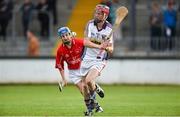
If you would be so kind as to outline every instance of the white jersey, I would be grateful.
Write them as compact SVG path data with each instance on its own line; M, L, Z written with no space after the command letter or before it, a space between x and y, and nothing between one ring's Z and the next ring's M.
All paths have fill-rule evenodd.
M100 44L105 38L106 40L106 36L107 38L112 30L112 27L110 23L106 21L105 24L104 24L102 29L100 30L97 29L97 25L95 24L94 20L90 20L87 25L86 29L85 33L86 31L86 37L90 38L91 42L93 42L97 44ZM99 54L101 50L100 49L88 48L87 47L84 49L84 53L82 58L84 59L82 60L94 60L101 59L99 60L107 59L107 53L108 52L104 51L100 54ZM112 38L110 43L114 43L112 41L114 40ZM111 38L113 37L112 35Z

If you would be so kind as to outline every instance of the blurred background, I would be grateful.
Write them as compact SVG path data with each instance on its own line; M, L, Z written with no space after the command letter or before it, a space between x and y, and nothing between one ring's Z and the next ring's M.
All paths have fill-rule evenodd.
M100 3L107 4L110 8L111 13L108 20L111 24L113 24L115 16L114 12L117 6L125 6L130 10L128 15L114 35L115 45L115 51L113 57L140 56L147 56L145 57L154 56L170 56L179 57L180 51L180 37L179 2L178 0L151 0L153 1L145 0L94 0L90 1L76 0L1 0L0 5L0 57L9 56L29 56L30 52L28 52L28 41L29 43L27 32L29 29L35 35L38 41L39 46L34 46L39 48L38 56L55 56L54 52L57 45L57 28L63 26L69 26L73 31L77 32L77 37L83 37L84 29L88 20L92 19L94 10L96 4ZM169 9L173 9L173 14L168 19L169 15L164 14ZM174 20L171 22L170 20Z
M114 34L114 40L115 50L110 60L109 65L112 69L105 70L104 78L113 73L106 72L109 71L114 71L113 74L116 74L115 72L113 62L117 62L121 64L116 69L122 68L122 71L127 71L127 76L122 73L120 76L117 71L117 79L129 77L128 71L130 67L135 73L134 69L138 70L140 68L144 70L140 72L142 77L153 76L152 77L158 76L156 72L160 70L164 64L166 69L157 77L167 77L167 74L173 74L174 83L179 82L179 77L177 72L180 71L179 65L180 53L180 4L179 0L105 0L0 0L0 44L1 82L14 82L11 80L7 81L7 79L14 79L15 76L24 78L30 74L29 78L34 77L43 79L45 76L47 80L51 77L58 77L56 72L54 74L54 59L59 42L57 38L57 28L63 26L68 26L73 31L77 33L77 37L84 37L84 31L87 21L93 18L94 8L98 3L105 4L110 7L110 14L107 20L113 25L115 17L115 11L118 6L125 6L128 8L129 12L128 16L124 19L118 30ZM143 67L138 67L141 64L137 64L133 67L129 61L135 63L142 62ZM15 70L20 66L20 68L24 68L22 72ZM173 81L168 78L167 83ZM128 64L126 68L123 62ZM149 63L153 67L149 68ZM155 61L154 65L150 63ZM164 60L166 63L161 64ZM134 75L138 78L138 74ZM44 75L42 77L42 70ZM146 76L142 75L146 73ZM31 74L37 74L34 76Z
M105 98L101 99L97 96L98 100L105 111L102 113L93 113L102 116L180 116L180 44L180 0L0 0L0 116L82 116L85 108L82 102L83 98L73 84L63 88L63 92L59 93L58 82L61 78L59 72L55 67L55 60L56 50L60 42L57 38L57 29L63 26L67 26L73 31L77 33L77 37L83 38L86 24L93 16L95 6L100 3L110 6L110 14L107 20L113 25L115 17L115 11L117 7L124 6L128 8L129 12L128 16L124 20L118 29L114 34L114 41L115 51L108 61L107 65L102 72L101 76L96 79L97 83L101 85L105 92ZM66 78L71 82L68 78L68 70L65 69Z

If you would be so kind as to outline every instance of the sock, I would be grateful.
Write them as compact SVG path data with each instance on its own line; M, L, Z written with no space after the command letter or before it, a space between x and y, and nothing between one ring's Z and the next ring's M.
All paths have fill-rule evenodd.
M99 106L99 105L96 99L96 92L94 91L90 91L90 94L91 104L93 107L94 108L98 108Z
M92 111L93 109L94 108L92 104L92 100L90 99L85 99L84 101L88 110L88 111Z
M94 91L90 91L90 99L96 100L96 92Z

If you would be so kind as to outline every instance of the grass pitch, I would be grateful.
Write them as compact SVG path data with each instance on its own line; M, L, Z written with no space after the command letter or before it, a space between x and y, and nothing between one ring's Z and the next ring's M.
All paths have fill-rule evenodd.
M58 85L0 85L0 115L3 116L83 116L83 112L87 108L85 108L82 96L74 85L66 86L61 94L58 89ZM104 85L102 86L105 91L105 97L101 100L97 95L97 99L101 106L103 107L104 111L103 113L94 113L94 116L180 116L180 86L150 86L146 85L142 86L134 85Z

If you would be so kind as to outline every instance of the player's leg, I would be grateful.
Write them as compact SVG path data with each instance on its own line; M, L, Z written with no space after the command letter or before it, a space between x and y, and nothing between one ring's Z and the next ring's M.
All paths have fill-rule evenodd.
M80 70L69 70L69 77L73 82L79 90L84 98L84 101L87 108L87 112L85 112L85 115L88 116L92 115L93 113L92 114L93 106L91 104L90 94L89 89L87 85L88 84L85 84L83 79L85 78L81 77L80 72Z
M96 99L96 92L94 90L90 90L90 95L92 102L91 102L93 106L93 109L95 109L95 112L103 112L103 110L101 106L99 104Z
M95 90L96 92L99 96L99 97L104 98L104 90L94 81L90 81L92 82L88 84L88 85L90 89L91 90Z
M99 76L101 71L102 71L106 64L106 61L90 61L90 62L85 60L83 62L82 60L81 69L81 76L87 76L88 73L89 77L86 77L85 81L87 85L88 83L90 90L94 90L92 91L96 90L96 92L102 99L104 96L104 92L102 88L93 81L95 80L97 76ZM92 78L91 76L92 73Z
M84 114L86 115L84 116L90 116L94 113L92 112L94 107L93 107L92 103L92 99L90 97L90 92L88 87L87 84L85 84L81 79L81 81L76 84L76 85L80 91L84 98L84 101L87 108L87 110Z
M102 88L96 83L94 82L96 78L100 75L101 72L104 68L106 64L106 61L94 61L90 63L92 64L92 65L89 71L88 72L87 76L86 77L86 82L88 85L90 89L91 90L95 90L98 95L102 98L104 97L104 92Z
M79 90L83 97L84 95L83 86L83 82L82 81L78 82L76 85L75 83L76 86Z
M94 91L95 90L98 95L102 98L104 97L104 91L96 82L95 84L95 79L99 76L100 72L100 70L94 68L89 71L87 76L86 77L86 82L88 85L91 91Z
M94 80L95 80L98 75L99 77L99 71L98 71L95 69L91 69L88 73L85 79L85 82L88 86L90 91L90 95L93 102L92 103L94 107L96 110L94 111L99 112L103 112L103 109L102 108L98 103L96 99L96 86Z

